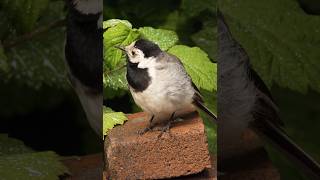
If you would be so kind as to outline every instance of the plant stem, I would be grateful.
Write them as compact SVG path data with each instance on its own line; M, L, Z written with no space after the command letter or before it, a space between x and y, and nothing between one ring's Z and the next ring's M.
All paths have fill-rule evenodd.
M47 31L51 30L51 29L65 25L65 19L61 19L56 21L55 21L44 26L38 28L33 31L27 33L20 36L13 40L8 40L3 42L3 46L5 49L9 49L21 43L31 39L36 36Z
M109 75L114 72L117 71L121 70L123 68L127 66L125 65L123 65L117 68L106 72L107 75Z

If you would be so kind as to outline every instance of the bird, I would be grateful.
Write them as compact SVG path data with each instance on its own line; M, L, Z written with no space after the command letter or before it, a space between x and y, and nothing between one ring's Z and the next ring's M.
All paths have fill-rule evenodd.
M202 110L207 114L215 121L216 117L204 104L204 102L199 90L194 83L186 71L180 59L173 55L161 50L157 44L149 40L141 38L124 47L122 46L114 46L124 52L125 52L127 64L126 65L127 70L126 77L130 91L135 102L141 108L150 115L149 126L139 133L142 134L151 130L157 129L156 126L161 126L160 130L165 131L169 130L172 121L177 118L189 112L195 111L197 108Z
M103 67L102 69L103 61L103 47L102 10L103 4L102 0L69 0L71 1L66 1L68 9L68 14L66 20L66 34L65 51L66 66L68 73L68 77L80 101L90 125L97 135L102 135L102 125L103 89L103 83L102 79Z
M249 57L244 49L233 37L221 11L219 9L217 13L218 43L218 125L218 171L224 172L224 163L229 158L241 155L237 148L243 146L241 138L246 129L252 130L261 141L271 144L274 148L278 150L295 165L300 169L311 179L320 179L320 164L309 155L291 139L284 129L284 125L279 116L279 110L269 90L263 81L251 66Z

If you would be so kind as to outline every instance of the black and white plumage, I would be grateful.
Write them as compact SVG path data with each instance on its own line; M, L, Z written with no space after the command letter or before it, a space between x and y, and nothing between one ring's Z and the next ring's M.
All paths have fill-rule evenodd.
M102 0L67 0L66 2L68 6L67 26L65 50L65 54L69 76L69 78L80 100L90 125L98 135L102 135L102 112L103 98L102 93L103 89L102 84L102 65L103 61L102 18L102 10L103 4Z
M220 172L224 172L224 169L221 169L224 165L225 160L240 155L238 149L243 146L241 138L246 129L251 129L263 140L269 143L279 150L285 156L307 175L311 179L320 179L320 165L306 153L296 144L289 137L282 128L283 124L279 117L278 109L267 87L256 73L251 67L248 55L238 42L234 40L221 12L218 12L218 30L219 34L218 39L218 103L219 120L218 127L218 166Z
M195 111L197 107L204 110L207 113L214 119L217 118L203 105L203 101L199 91L193 83L180 60L176 57L161 50L158 45L150 41L144 39L140 39L121 49L124 50L127 56L127 73L126 75L130 91L135 102L139 106L146 112L150 114L151 117L150 128L152 128L157 124L166 124L171 122L174 118L189 112Z

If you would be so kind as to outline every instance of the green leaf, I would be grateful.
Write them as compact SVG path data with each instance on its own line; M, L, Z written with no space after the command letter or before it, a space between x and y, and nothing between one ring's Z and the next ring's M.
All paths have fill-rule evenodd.
M217 68L216 64L211 62L206 53L199 48L197 47L190 47L182 45L177 45L170 48L168 52L176 56L181 60L185 67L188 73L197 87L212 92L213 90L217 91L217 78L216 76L217 72Z
M60 176L68 172L67 168L61 163L58 155L51 151L45 152L35 152L30 148L24 145L25 144L21 141L13 138L9 138L7 134L0 134L0 175L1 179L15 180L16 179L29 179L40 180L45 179L52 180L56 179L58 180Z
M320 92L320 65L318 61L320 58L319 48L320 36L320 17L308 15L300 8L298 1L286 0L278 1L276 0L264 1L244 0L240 2L235 0L226 0L224 1L219 1L221 10L225 16L226 20L230 27L232 33L248 53L253 66L265 82L270 86L274 83L282 87L287 88L304 93L310 88Z
M40 152L30 153L16 154L8 156L1 156L0 161L0 173L1 179L16 180L22 179L43 180L43 179L50 180L58 180L61 175L68 173L67 169L59 160L59 156L53 152L49 151L47 152Z
M103 114L103 136L107 135L108 131L114 127L115 125L122 124L128 119L124 113L120 112L115 112L111 109L107 107L104 107Z
M126 68L123 67L123 68L110 71L104 72L103 80L104 88L104 98L106 99L110 99L112 98L121 96L127 93L125 93L128 89L127 81L125 75L126 77Z
M210 152L216 154L217 152L217 126L207 114L201 111L199 111L201 117L204 121L208 142ZM201 94L203 97L206 107L208 107L212 113L217 114L217 92L215 91L211 92L203 89L200 89Z
M125 24L121 23L118 23L111 27L106 30L103 35L104 41L104 66L112 70L113 69L120 65L125 63L125 56L122 51L114 47L114 46L119 45L128 45L139 37L140 33L136 30L132 29Z
M177 34L173 31L162 29L155 29L151 27L143 27L138 30L141 33L142 37L147 39L157 44L163 51L167 50L178 42L178 38Z
M33 152L33 150L25 145L22 141L13 138L9 138L7 134L0 134L0 156L16 154L20 154Z
M129 21L125 20L115 19L111 19L103 22L103 29L109 29L107 28L113 27L120 23L124 24L125 25L129 28L132 29L132 25Z
M109 87L116 90L119 89L128 89L127 81L125 76L126 74L126 68L122 67L124 68L114 70L114 71L105 72L104 75L104 83L106 87Z
M29 86L35 89L40 89L44 85L46 85L57 88L65 89L69 88L66 77L64 58L63 52L64 48L65 31L62 27L58 27L55 29L35 36L30 40L18 44L5 52L7 56L10 71L8 74L12 81L16 81ZM65 15L63 12L64 2L51 2L46 16L42 18L37 27L45 26L58 19L62 19Z
M214 154L217 154L217 124L213 123L212 119L209 118L208 115L203 112L199 111L200 115L204 122L205 126L206 133L208 142L208 147L210 152Z
M6 11L7 12L14 23L15 26L18 31L23 32L29 31L33 29L37 21L46 8L49 2L49 0L3 0L1 1L0 2L0 6L2 6L2 9Z

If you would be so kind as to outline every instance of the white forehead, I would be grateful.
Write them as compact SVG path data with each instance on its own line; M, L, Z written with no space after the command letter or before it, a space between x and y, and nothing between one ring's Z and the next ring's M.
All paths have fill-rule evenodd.
M101 0L74 0L73 3L75 5L75 9L76 9L80 12L84 14L94 14L101 13L103 8L103 1Z

